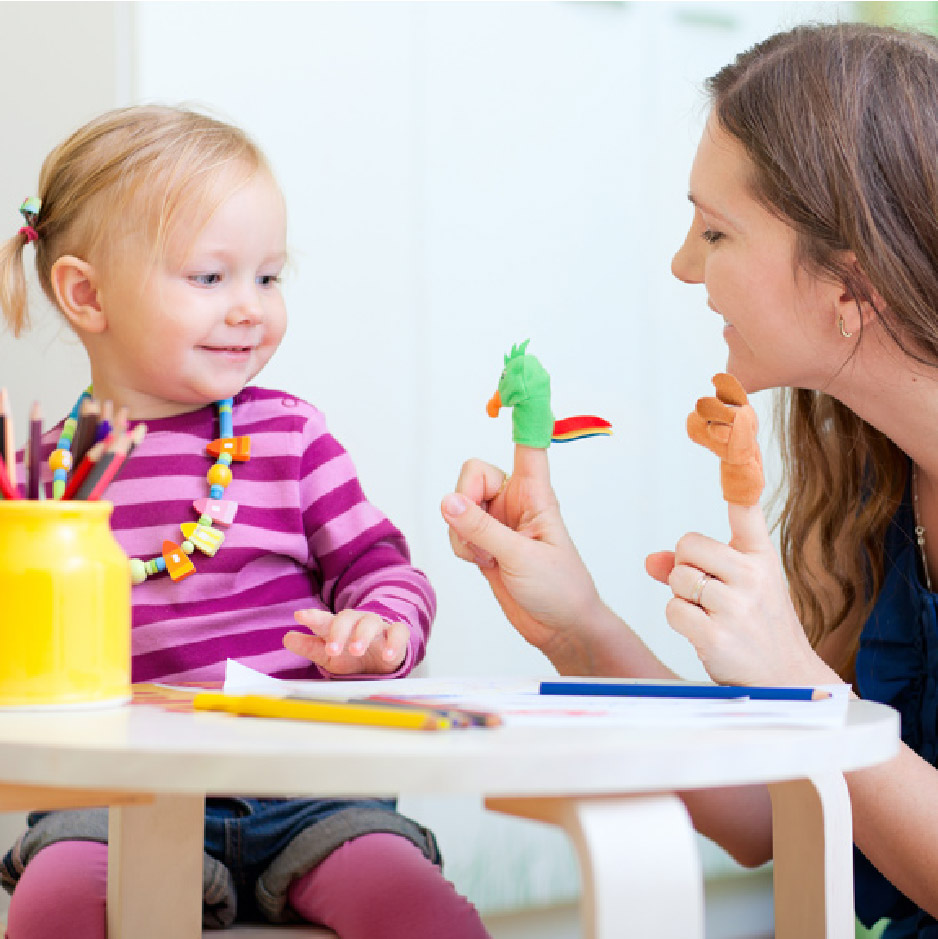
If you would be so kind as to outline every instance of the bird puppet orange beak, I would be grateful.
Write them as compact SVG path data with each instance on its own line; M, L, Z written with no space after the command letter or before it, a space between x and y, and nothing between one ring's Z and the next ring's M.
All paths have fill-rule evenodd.
M496 392L488 402L486 406L486 411L489 416L493 418L496 418L502 406L502 402L500 393L497 389Z

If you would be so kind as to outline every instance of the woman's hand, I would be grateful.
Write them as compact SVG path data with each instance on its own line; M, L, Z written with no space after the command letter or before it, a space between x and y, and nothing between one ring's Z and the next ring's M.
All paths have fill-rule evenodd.
M317 609L298 610L294 615L298 623L307 627L308 632L290 631L283 637L283 644L289 650L308 659L321 668L335 675L368 674L389 674L398 670L404 661L409 640L409 631L406 624L389 622L374 613L348 609L335 613Z
M728 545L696 533L684 534L673 552L659 552L646 558L646 570L657 580L668 585L675 596L666 605L666 619L673 628L690 641L709 675L717 682L746 685L803 685L840 682L840 678L812 651L790 599L787 582L759 506L728 505L732 537Z
M511 477L497 468L474 459L463 466L455 492L443 498L442 514L450 528L450 540L457 557L477 564L510 622L527 641L545 653L557 666L576 655L573 650L582 643L585 626L604 608L594 584L565 527L550 481L546 450L517 445Z

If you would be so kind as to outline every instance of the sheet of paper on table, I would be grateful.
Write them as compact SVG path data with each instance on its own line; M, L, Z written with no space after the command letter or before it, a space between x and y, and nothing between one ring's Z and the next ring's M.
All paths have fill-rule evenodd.
M706 700L679 698L597 698L581 696L545 696L538 694L539 678L484 677L379 679L368 681L290 681L274 679L229 658L223 691L227 694L259 694L347 700L375 695L384 695L456 708L496 711L506 725L585 726L626 726L664 724L687 724L697 726L717 726L743 723L756 725L827 726L841 724L845 719L849 688L842 685L823 686L832 697L814 701L757 701L746 698L723 700Z

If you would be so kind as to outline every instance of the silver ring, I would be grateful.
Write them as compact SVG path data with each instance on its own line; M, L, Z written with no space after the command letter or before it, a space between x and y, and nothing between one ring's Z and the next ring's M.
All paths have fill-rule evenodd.
M690 602L695 605L702 606L700 602L703 589L711 578L708 574L702 572L693 590Z

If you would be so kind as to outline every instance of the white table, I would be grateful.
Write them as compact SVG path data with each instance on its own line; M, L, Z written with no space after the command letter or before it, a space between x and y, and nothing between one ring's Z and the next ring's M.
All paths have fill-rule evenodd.
M200 936L203 799L212 792L264 796L456 793L485 795L488 808L558 824L571 836L581 863L583 935L589 939L620 937L703 937L703 892L696 842L685 808L672 791L761 782L770 784L773 808L777 937L781 939L853 939L851 814L843 772L888 760L898 746L898 716L883 705L851 701L845 725L832 728L733 727L563 728L508 727L434 733L235 718L226 715L173 713L138 705L94 712L5 713L0 720L0 810L110 804L109 939L196 939ZM141 889L157 872L161 890Z

